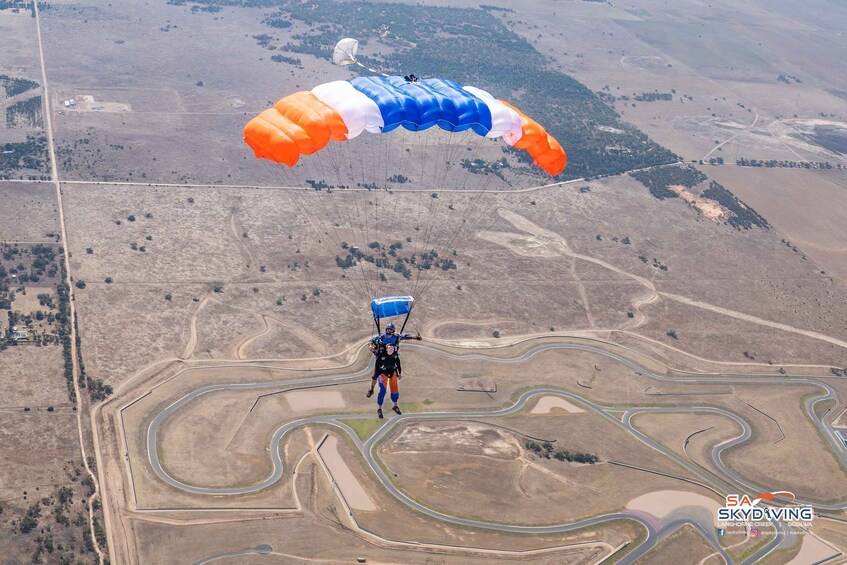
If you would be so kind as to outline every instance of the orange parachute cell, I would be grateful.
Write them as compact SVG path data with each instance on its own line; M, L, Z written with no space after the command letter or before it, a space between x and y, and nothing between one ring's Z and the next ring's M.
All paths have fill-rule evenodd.
M244 129L244 139L253 150L257 158L265 158L290 166L295 165L302 154L311 154L325 147L330 140L341 141L346 140L348 131L341 116L333 109L319 100L315 95L307 91L301 91L282 98L271 108L264 111L248 122Z
M514 106L503 100L499 101L517 113L522 122L523 135L513 146L517 149L526 150L540 167L552 176L558 175L564 170L567 160L566 153L556 139L549 135L543 127Z

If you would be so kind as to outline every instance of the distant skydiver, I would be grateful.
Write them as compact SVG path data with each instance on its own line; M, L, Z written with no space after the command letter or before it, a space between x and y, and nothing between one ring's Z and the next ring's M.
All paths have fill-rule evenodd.
M377 356L375 375L373 378L371 386L367 394L368 398L372 396L375 384L379 381L379 392L377 397L378 407L377 414L380 419L384 418L382 408L387 389L390 389L390 397L393 403L393 411L400 416L402 413L398 405L399 395L399 381L402 377L401 372L401 365L398 350L396 345L388 343Z

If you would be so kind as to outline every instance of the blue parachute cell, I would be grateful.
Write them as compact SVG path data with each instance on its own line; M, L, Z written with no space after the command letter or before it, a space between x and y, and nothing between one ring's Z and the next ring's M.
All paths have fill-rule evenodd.
M401 126L411 131L425 130L436 125L445 130L456 132L471 129L480 136L484 136L491 130L492 122L490 109L484 102L454 82L442 79L427 79L416 82L410 82L399 76L383 77L356 77L350 81L353 86L376 103L384 121L383 132L387 133Z
M409 296L390 296L372 300L371 305L374 319L379 319L407 314L411 311L414 301L413 297Z
M470 129L482 137L488 134L492 126L492 118L490 109L486 103L461 87L458 83L450 80L438 78L433 78L419 81L446 97L455 105L456 115L453 121L442 119L437 123L440 128L450 131L458 132Z

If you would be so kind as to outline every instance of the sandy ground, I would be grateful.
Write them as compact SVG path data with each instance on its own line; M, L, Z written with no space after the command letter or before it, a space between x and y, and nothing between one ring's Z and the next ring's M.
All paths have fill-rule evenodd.
M631 500L626 505L627 509L646 512L661 519L678 509L687 506L696 506L708 509L716 517L720 504L712 499L702 495L685 491L663 490L648 493Z
M579 413L584 412L584 410L570 402L560 397L550 396L546 396L541 398L530 412L530 414L545 414L549 413L555 409L560 409L570 413Z
M693 194L680 185L672 185L668 187L675 192L684 200L701 212L704 216L714 221L723 221L727 216L727 211L715 201L701 198Z
M319 453L328 467L329 471L347 503L353 510L376 511L377 507L367 493L338 452L338 440L333 436L329 436L320 448Z
M336 390L330 391L318 391L307 390L286 393L285 398L292 410L297 411L307 411L314 410L344 408L346 404L340 392Z
M811 563L820 563L829 559L838 554L834 549L812 534L805 534L802 539L800 551L787 565L803 565Z

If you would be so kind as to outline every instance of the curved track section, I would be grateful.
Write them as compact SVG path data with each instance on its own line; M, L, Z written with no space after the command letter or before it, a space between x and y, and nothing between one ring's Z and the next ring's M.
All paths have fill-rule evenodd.
M221 384L204 387L191 392L169 406L155 417L148 428L147 445L149 460L154 473L165 483L189 493L215 496L254 493L275 484L283 475L283 466L279 451L280 443L289 431L309 424L327 424L343 429L361 452L371 470L389 493L411 509L436 519L457 525L515 533L549 534L567 532L617 519L632 520L642 525L647 531L647 539L623 558L619 563L632 563L653 547L659 540L686 523L692 524L709 542L727 563L733 562L720 545L712 532L696 521L683 519L666 524L659 533L650 522L634 514L626 513L611 513L570 523L545 526L524 526L472 520L442 513L415 502L396 487L376 460L375 453L379 444L399 425L407 421L467 418L489 418L509 415L522 410L529 399L537 395L559 395L577 402L625 429L638 440L673 460L719 491L728 492L741 488L752 491L764 489L740 476L725 465L721 456L724 451L748 441L752 434L749 424L741 417L723 409L711 407L640 407L627 410L621 420L608 412L616 407L598 405L573 393L547 388L538 388L524 393L512 406L497 411L437 412L407 414L389 419L367 442L362 442L350 427L337 420L341 419L369 419L373 416L360 414L307 417L286 423L273 434L270 445L270 455L273 471L267 478L251 485L220 488L200 487L183 483L169 475L163 468L158 457L157 443L159 427L169 416L200 396L222 390L239 390L288 387L295 388L299 385L343 383L371 374L371 368L367 367L359 371L341 375L304 378L268 383ZM508 359L478 353L461 355L418 344L409 345L433 354L464 360L480 360L503 363L520 363L543 351L563 349L591 352L613 360L645 376L659 381L710 384L751 384L814 385L823 389L824 394L808 399L805 404L807 414L843 465L847 468L847 452L832 428L815 414L814 407L818 402L834 398L838 407L840 402L834 390L827 384L810 377L730 375L713 376L692 374L684 377L668 377L659 375L616 353L591 345L546 343L532 347L523 354ZM712 461L725 477L718 477L678 456L631 426L631 417L643 412L680 413L714 413L730 418L742 428L741 435L713 448ZM775 523L777 534L773 540L744 560L744 564L755 563L781 544L786 536ZM813 504L817 509L840 510L847 508L847 501L836 504Z

